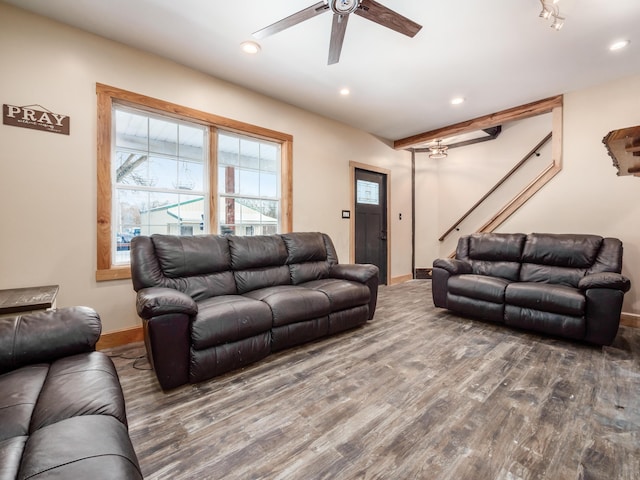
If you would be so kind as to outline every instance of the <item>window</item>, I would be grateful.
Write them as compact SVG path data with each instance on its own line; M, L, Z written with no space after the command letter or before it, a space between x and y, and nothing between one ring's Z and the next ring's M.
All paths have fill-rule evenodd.
M197 235L211 232L256 235L291 231L291 173L292 139L290 135L239 122L97 83L98 111L98 149L97 280L130 278L129 259L130 242L134 236L161 233L184 235Z
M363 180L358 179L356 182L356 197L357 203L375 205L379 205L379 184L375 182L371 182Z
M207 233L209 216L207 199L208 183L208 149L203 148L207 144L208 129L201 125L164 118L114 103L112 115L114 119L113 152L111 177L113 190L112 229L113 238L128 240L122 245L112 245L112 265L127 265L129 261L128 243L134 235L158 233L188 235Z
M248 235L270 234L277 233L278 229L280 194L280 144L273 143L227 133L219 132L218 139L218 163L219 227L219 233L225 234Z

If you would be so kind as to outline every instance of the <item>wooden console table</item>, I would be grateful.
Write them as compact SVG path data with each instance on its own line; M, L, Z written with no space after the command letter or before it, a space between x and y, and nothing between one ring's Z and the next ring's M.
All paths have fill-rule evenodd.
M56 297L59 289L59 285L51 285L47 286L27 287L26 288L4 289L0 290L0 316L22 314L35 311L55 308Z

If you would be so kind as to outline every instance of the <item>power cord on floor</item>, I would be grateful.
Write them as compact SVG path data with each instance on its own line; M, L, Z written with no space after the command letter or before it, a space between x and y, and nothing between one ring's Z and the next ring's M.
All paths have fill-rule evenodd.
M152 370L152 368L149 364L147 367L140 366L141 360L146 360L146 355L144 354L132 357L127 356L122 354L109 354L108 356L111 358L116 358L128 360L133 360L132 367L137 370L141 370L146 371Z
M146 357L144 354L132 357L129 357L122 354L108 354L109 357L114 358L118 358L128 360L138 360L138 359Z
M133 365L132 363L133 368L139 370L148 371L153 370L151 366L146 359L146 355L141 355L141 356L134 360ZM146 361L146 366L142 367L139 361L143 359Z

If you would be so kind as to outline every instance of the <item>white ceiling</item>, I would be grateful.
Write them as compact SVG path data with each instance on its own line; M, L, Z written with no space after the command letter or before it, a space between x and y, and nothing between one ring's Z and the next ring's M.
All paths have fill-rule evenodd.
M640 0L562 0L557 4L566 20L563 30L555 31L538 15L541 9L540 0L459 0L455 1L377 0L382 4L424 26L413 39L351 14L339 64L326 65L332 18L330 11L260 41L263 50L254 57L241 52L239 43L251 39L251 33L313 4L318 0L1 0L14 5L146 51L152 52L203 72L356 127L386 139L395 140L527 103L640 72ZM631 46L612 54L607 47L616 39L631 39ZM466 102L454 107L448 103L453 96L464 96ZM344 86L353 92L346 98L338 94Z

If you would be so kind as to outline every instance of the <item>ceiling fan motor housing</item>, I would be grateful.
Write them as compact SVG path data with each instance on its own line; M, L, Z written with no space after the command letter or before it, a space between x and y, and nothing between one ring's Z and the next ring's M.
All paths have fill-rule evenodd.
M332 11L337 14L342 15L347 15L354 12L359 6L362 0L329 0L329 4Z

